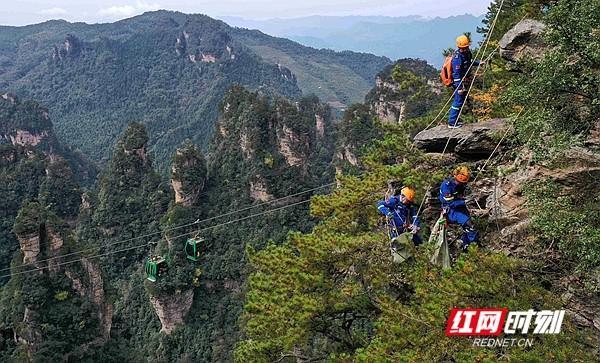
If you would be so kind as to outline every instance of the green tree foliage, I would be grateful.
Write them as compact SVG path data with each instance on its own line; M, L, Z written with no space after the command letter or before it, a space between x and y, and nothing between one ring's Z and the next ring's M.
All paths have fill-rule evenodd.
M4 361L19 361L48 362L80 356L83 350L83 346L97 337L98 325L97 307L79 292L73 290L73 281L56 265L60 261L44 262L39 261L55 256L56 252L53 248L54 239L61 239L66 244L74 244L67 233L67 225L56 215L42 204L35 202L24 202L15 220L14 233L28 243L39 243L39 252L30 256L30 263L21 267L24 261L19 254L15 260L14 275L0 292L0 300L2 304L0 311L0 330L16 336L30 344L17 347L14 343L8 344L1 350L0 355ZM29 269L39 269L22 275L17 273ZM37 249L30 246L29 254Z
M596 122L600 107L598 100L600 93L600 76L598 72L600 61L600 44L597 36L593 36L597 31L597 24L600 19L600 14L596 1L568 1L564 0L551 7L545 19L548 26L546 37L548 48L543 58L538 62L531 60L525 63L523 74L515 78L511 83L508 98L513 104L527 106L527 111L516 125L521 141L530 141L529 145L537 151L540 158L548 158L586 135Z
M365 148L372 140L377 139L381 136L381 131L375 125L369 106L362 104L353 104L344 114L344 116L337 129L336 141L337 147L344 159L361 157L365 151ZM338 159L336 161L343 172L358 171L356 167L352 165L351 160L345 160L346 162Z
M200 150L190 141L188 139L181 147L177 149L172 161L172 179L176 180L182 183L182 189L184 193L196 193L201 190L205 182L207 176L206 161Z
M35 101L31 100L23 100L9 93L0 92L4 95L0 99L0 145L11 144L15 139L33 140L34 145L28 149L34 149L47 155L51 154L60 156L67 160L70 168L75 172L74 174L78 182L85 185L91 184L94 180L97 172L94 166L88 161L77 151L73 151L67 146L59 142L54 134L53 125L48 116L48 110ZM18 143L22 144L16 146L17 150L20 146L25 146L22 141Z
M600 218L600 195L595 188L587 188L574 193L566 191L549 180L544 180L529 186L528 197L533 213L533 227L538 238L546 248L551 248L555 243L558 250L563 254L565 262L564 267L573 269L586 278L600 267L600 229L598 225ZM597 290L597 286L592 286L592 290Z
M49 162L46 171L46 175L40 186L40 201L61 218L69 218L73 219L78 214L81 201L81 193L80 188L66 160L59 157L54 157L57 159Z
M148 137L140 125L133 124L120 140L107 170L103 173L97 190L84 196L92 205L90 210L82 210L78 227L78 238L83 244L87 241L99 246L127 236L135 237L149 233L163 231L147 240L157 240L159 245L105 258L105 291L115 307L110 340L101 348L95 349L86 356L100 359L114 353L116 357L135 357L133 361L231 361L233 347L239 338L238 321L242 306L244 282L247 275L247 261L244 251L246 245L262 248L266 241L283 242L290 228L308 232L314 224L306 204L244 220L236 221L264 211L308 198L308 194L232 215L197 224L193 223L262 202L251 196L250 183L261 179L272 198L278 198L324 184L332 179L333 129L330 110L315 97L303 98L296 103L235 87L227 93L222 105L222 116L217 126L218 133L210 145L206 161L196 146L185 142L173 156L173 179L182 181L183 194L192 190L200 193L188 204L174 203L172 193L162 193L149 159L145 158L145 141ZM150 297L161 298L194 289L194 300L184 326L178 327L168 336L160 332L160 323L150 302ZM154 284L145 280L142 269L145 257L150 253L165 256L169 271ZM200 232L198 236L206 240L200 245L201 257L197 262L187 260L184 248L186 239L195 236L197 231L225 222L230 224ZM148 208L153 198L163 201L162 196L171 200L167 210ZM304 158L306 165L289 166L285 152ZM287 147L280 144L286 136L288 141ZM184 228L170 229L183 224L190 224ZM118 353L113 351L115 346L123 347ZM322 133L317 126L318 117L322 126ZM137 240L131 244L143 244L145 240ZM123 202L139 203L130 205Z
M499 16L490 39L497 42L507 31L524 18L529 18L540 19L545 11L556 1L550 0L493 0L488 7L488 11L482 21L483 27L478 27L477 32L484 35L487 35L495 18L502 3L502 11Z
M84 231L82 228L79 238L83 243L92 246L100 246L128 236L133 237L158 231L160 216L166 211L171 195L159 176L152 168L151 160L147 153L147 146L148 136L144 126L134 122L125 132L119 141L107 168L101 175L97 191L97 202L91 220L95 229ZM111 273L115 272L124 273L123 267L129 267L148 252L141 249L133 252L126 258L111 256L108 261L121 265L119 269L112 269Z
M110 152L129 122L137 120L145 124L152 136L149 145L161 174L168 175L168 164L175 149L186 138L202 146L208 145L218 116L218 106L226 91L233 85L238 84L271 95L300 98L302 88L307 94L326 89L332 100L358 100L368 89L376 72L389 63L389 59L364 53L340 52L312 49L287 40L277 39L258 32L232 28L220 21L198 14L193 15L164 11L157 11L111 24L93 25L55 21L24 28L2 27L0 42L0 87L30 98L34 98L48 105L59 136L94 160L104 163L110 158ZM294 73L304 74L301 85L296 78L277 58L283 58L294 66ZM69 50L63 45L69 41Z
M432 160L412 149L406 133L412 125L387 129L382 140L377 140L368 148L363 160L366 169L361 177L339 177L341 186L330 195L314 197L310 212L324 219L308 234L293 233L282 246L270 245L262 251L248 250L253 267L243 315L244 340L236 348L236 360L258 362L312 360L375 362L420 361L530 361L537 362L566 359L583 362L591 359L586 350L586 340L569 323L562 335L540 339L533 349L512 348L509 355L493 349L474 348L468 339L444 337L449 310L455 306L505 306L512 310L527 307L559 308L561 303L539 285L525 262L510 258L501 253L475 250L461 256L450 270L442 270L429 263L430 246L419 247L414 262L397 266L392 263L386 234L378 225L379 217L374 205L381 196L389 180L402 180L404 185L416 186L421 196L426 186L437 184L443 176L443 171L431 175Z
M423 358L430 361L457 360L503 361L498 352L475 349L468 340L445 338L443 333L450 308L454 306L506 306L512 309L534 306L558 306L551 294L536 285L525 264L496 253L476 251L463 256L452 270L443 271L428 263L429 248L420 249L415 262L409 265L392 264L385 233L379 228L374 203L383 192L387 180L403 179L405 185L416 185L422 194L425 186L440 180L443 173L432 178L427 170L428 159L417 153L409 153L410 143L402 130L389 132L383 140L375 143L366 156L367 173L362 177L341 178L342 186L330 195L314 198L311 208L312 213L324 219L310 234L293 234L282 246L270 245L262 251L248 250L254 270L250 278L243 323L246 338L236 349L236 361L268 362L277 360L290 361L294 359L346 361L411 361ZM511 351L511 359L541 361L570 357L585 362L584 340L569 326L567 334L539 342L534 351L516 349ZM386 151L391 148L391 153L403 155L405 159L401 164L391 159ZM420 165L421 170L415 170L413 165Z
M554 169L560 169L567 166L562 157L571 153L571 147L580 145L598 121L600 86L600 77L598 70L600 63L600 45L597 37L600 8L596 1L574 1L564 0L552 3L543 19L548 27L545 33L547 48L543 57L539 60L526 59L518 66L524 71L511 81L504 99L509 107L524 108L523 114L515 122L518 142L526 144L532 150L535 161ZM564 273L576 273L586 281L597 271L600 261L598 257L598 224L600 220L597 205L597 192L593 187L598 177L592 173L585 173L578 178L579 191L573 192L570 183L565 185L544 181L530 185L528 192L528 198L535 236L540 245L561 252L557 257ZM598 288L590 284L590 288L594 291Z
M392 263L386 236L377 223L378 215L373 205L384 191L387 181L401 179L404 185L415 185L421 195L426 186L437 185L444 174L432 160L412 150L408 136L423 126L423 120L412 120L399 127L374 125L379 134L377 141L366 140L361 157L362 175L337 177L341 186L329 196L314 197L310 211L323 220L309 234L292 234L282 246L270 245L262 251L247 250L253 267L243 315L244 340L236 348L236 361L243 362L339 361L343 362L478 361L482 362L513 361L543 362L568 360L582 362L594 360L588 338L569 321L565 322L562 334L538 338L532 348L513 348L506 350L474 348L470 339L444 337L444 331L450 308L457 306L505 306L511 309L560 309L562 303L533 267L543 262L507 257L504 253L473 249L459 257L451 269L443 270L429 264L430 246L419 247L412 263L397 265ZM572 136L584 134L597 112L596 43L588 37L595 32L597 8L591 1L575 2L566 1L553 4L548 14L548 53L541 61L528 63L524 74L512 77L503 72L494 82L510 81L511 103L493 111L503 115L527 106L517 126L520 137L528 126L527 138L532 137L531 129L544 132L534 135L541 151L548 153L557 144L548 142L550 136L572 142ZM598 222L596 190L582 192L581 197L567 191L538 185L529 192L529 209L533 219L533 237L543 241L542 248L551 248L553 242L560 245L562 267L597 272ZM508 10L511 6L533 13L535 7L525 6L524 2L507 2ZM519 19L502 19L499 36ZM568 62L586 57L593 62ZM433 222L432 216L425 215L425 224ZM487 19L495 17L493 4ZM411 77L397 71L402 78L410 81ZM537 128L531 128L533 118Z

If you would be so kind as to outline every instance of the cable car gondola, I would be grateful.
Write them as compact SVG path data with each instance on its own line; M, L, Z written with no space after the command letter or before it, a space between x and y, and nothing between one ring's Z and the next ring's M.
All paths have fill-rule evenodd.
M205 241L204 240L204 239L196 237L188 239L187 240L185 246L185 251L187 258L193 261L198 261L200 257L200 244Z
M145 266L145 270L148 280L155 283L157 279L167 273L168 267L165 259L161 256L152 256L147 259Z

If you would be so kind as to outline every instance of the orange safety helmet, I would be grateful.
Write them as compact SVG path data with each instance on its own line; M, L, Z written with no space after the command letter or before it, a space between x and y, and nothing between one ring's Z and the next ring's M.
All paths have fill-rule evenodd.
M453 172L453 177L454 175L456 181L460 183L466 183L469 181L471 173L468 167L466 166L458 166Z
M470 42L469 38L465 35L462 35L456 38L456 46L459 48L466 48L470 46Z
M415 190L409 187L403 187L400 194L402 195L411 202L413 202L414 198L415 198L416 192Z

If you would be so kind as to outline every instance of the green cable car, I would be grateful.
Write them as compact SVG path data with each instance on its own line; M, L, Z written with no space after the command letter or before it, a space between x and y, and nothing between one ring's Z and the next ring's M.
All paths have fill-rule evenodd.
M145 266L145 270L146 274L148 280L155 283L157 279L167 273L168 267L165 259L161 256L152 256L147 259Z
M186 241L185 248L185 252L187 256L187 258L193 261L198 261L200 257L200 243L205 241L201 238L198 238L194 237L196 238L191 238Z

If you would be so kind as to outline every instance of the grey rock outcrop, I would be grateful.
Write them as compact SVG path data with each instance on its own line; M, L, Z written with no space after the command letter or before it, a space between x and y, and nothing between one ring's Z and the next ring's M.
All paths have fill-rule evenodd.
M268 189L267 182L263 176L259 175L255 175L254 177L250 179L249 183L250 189L250 195L253 199L258 201L265 202L274 199L272 195L268 193Z
M171 171L171 184L175 193L175 202L185 207L189 207L193 205L197 202L206 182L206 167L204 158L197 147L191 143L187 143L176 150L175 156Z
M523 19L503 36L499 43L500 49L500 54L503 58L512 62L519 62L523 57L528 56L538 59L542 57L546 46L543 39L542 34L546 28L546 25L536 20L528 19Z
M309 144L307 138L298 134L287 125L283 125L281 129L278 130L278 141L279 151L284 157L288 166L297 166L302 167L304 173L306 173L307 161L308 157L307 152L309 149Z
M395 123L399 123L404 120L405 116L406 102L403 100L399 100L394 97L385 96L388 94L396 94L399 90L399 85L396 83L385 81L381 77L377 77L376 82L377 98L373 104L372 109L381 120L385 122Z
M515 170L515 171L497 179L484 178L478 181L472 187L478 194L472 198L482 201L478 203L485 209L478 214L486 217L499 228L500 238L504 241L519 241L521 236L525 236L530 222L529 211L527 205L527 199L524 193L525 188L529 182L537 180L549 180L554 184L563 186L578 193L585 193L588 189L594 187L589 185L590 177L600 181L600 155L584 148L572 147L565 155L564 160L567 167L556 169L552 169L541 164L529 165L530 155L524 155L511 165L505 165L505 168Z
M82 53L84 46L83 42L78 38L72 34L68 34L63 43L61 47L54 45L52 53L52 59L56 61L62 60L68 57L74 58L78 56Z
M179 292L171 295L158 297L151 297L150 301L156 312L162 325L161 331L170 334L175 328L175 327L184 323L184 318L191 307L193 300L194 294L193 290L188 290L183 292Z
M479 159L489 156L493 151L502 135L508 126L505 119L494 119L488 121L465 125L459 129L451 129L444 125L425 130L417 134L414 139L414 142L417 147L428 152L441 152L454 153L462 157L473 159Z
M23 263L27 264L31 264L35 263L40 252L40 233L33 233L28 235L17 235L21 250L23 254Z
M70 270L65 271L66 276L72 281L73 289L81 296L89 298L98 308L98 316L102 336L100 340L104 341L109 338L112 325L113 309L112 305L106 300L102 275L101 270L99 265L85 258L81 261L85 278L83 279L76 273Z

